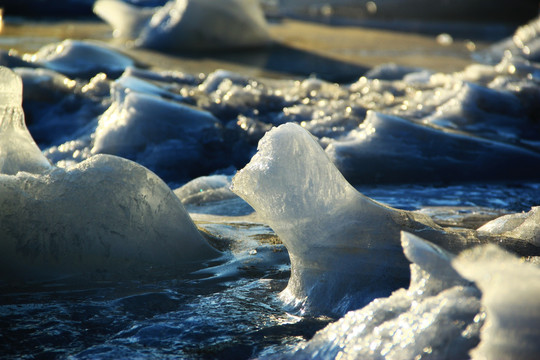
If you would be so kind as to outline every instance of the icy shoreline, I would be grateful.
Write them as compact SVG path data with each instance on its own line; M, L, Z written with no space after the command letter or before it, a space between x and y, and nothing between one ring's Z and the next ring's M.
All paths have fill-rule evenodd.
M106 281L75 291L57 282L40 286L3 288L1 312L8 340L1 352L18 357L25 352L23 344L37 345L34 356L53 350L73 358L185 356L225 358L240 349L242 357L289 356L295 358L356 357L441 358L489 356L494 353L535 358L538 353L534 321L538 316L538 210L496 217L537 206L540 165L537 97L539 93L538 20L518 30L515 37L483 54L491 63L471 65L459 72L446 74L415 68L382 64L350 84L337 84L317 78L273 79L222 70L200 75L168 70L143 69L115 49L96 42L65 42L22 57L12 53L2 59L23 79L23 105L30 132L46 150L41 153L21 124L20 89L4 82L0 153L3 186L2 245L11 247L2 266L5 281L14 270L21 276L34 265L33 273L44 277L77 271L98 273ZM341 176L354 183L420 212L393 209L363 196ZM145 262L162 275L160 268L182 268L184 262L194 266L152 281L141 280ZM81 332L102 312L107 325L86 342ZM519 259L491 245L464 251L473 244L502 241L523 258ZM73 342L49 346L48 333L62 330ZM132 288L107 277L108 272L132 276ZM476 232L477 224L467 230L467 213L489 223ZM88 319L76 319L78 302L88 313ZM350 310L354 310L314 335L323 326ZM244 197L256 212L229 190L232 181L232 190ZM31 324L34 304L40 324ZM108 295L108 286L119 286L118 294ZM515 267L528 275L528 287ZM44 314L49 311L53 320L49 328ZM426 208L432 202L449 208ZM502 282L491 282L485 274L491 274ZM436 221L451 224L444 230ZM510 292L501 283L514 286ZM17 151L24 142L26 152Z

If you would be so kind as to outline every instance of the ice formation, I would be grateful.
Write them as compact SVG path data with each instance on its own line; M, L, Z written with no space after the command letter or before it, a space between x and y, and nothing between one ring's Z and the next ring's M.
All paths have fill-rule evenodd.
M485 224L477 230L481 234L499 236L503 236L520 239L531 243L537 246L540 246L540 207L534 207L527 213L521 213L511 214L500 217Z
M33 54L24 54L22 59L30 63L56 71L69 76L86 77L91 77L99 72L104 72L110 75L120 75L126 67L134 65L134 61L129 57L121 53L117 50L103 43L86 41L81 41L68 39L58 43L54 43L44 46L40 50Z
M219 254L203 239L179 200L163 181L147 169L131 161L108 155L98 155L67 169L52 167L41 153L25 127L21 104L21 79L8 69L0 67L2 117L0 137L1 172L0 177L0 251L0 278L3 282L40 281L82 276L86 279L133 278L183 270Z
M205 203L224 200L236 197L236 195L229 190L230 184L230 177L223 175L214 175L210 176L205 176L194 179L174 191L175 195L179 197L183 204L190 204Z
M162 98L164 91L143 80L123 75L112 87L112 104L99 118L91 151L93 154L104 153L130 158L152 169L160 169L160 175L165 178L180 178L189 176L202 175L202 171L213 162L206 157L206 149L218 146L222 141L222 125L212 114L183 103ZM202 159L206 159L204 166ZM193 173L198 169L199 173Z
M434 245L414 235L402 231L401 238L404 253L411 262L411 278L409 288L396 290L390 297L376 299L362 309L350 312L341 319L318 332L314 337L286 358L305 359L409 359L417 358L449 359L460 359L467 358L468 351L479 343L479 328L483 325L482 317L477 315L480 311L480 293L474 285L460 276L453 268L451 263L453 256Z
M254 0L224 0L220 1L204 0L171 0L163 6L151 10L138 8L125 4L118 0L101 0L96 2L94 9L95 13L113 26L117 35L135 39L135 44L139 46L167 50L211 50L227 48L235 48L259 46L267 44L270 39L265 18L258 2Z
M271 130L259 143L259 150L248 165L233 177L232 190L249 203L280 237L287 248L291 261L291 277L282 297L286 302L316 313L342 314L367 302L407 283L409 278L407 263L399 244L399 232L404 229L413 232L418 232L444 243L447 248L464 247L467 240L458 235L450 239L443 231L426 216L416 213L397 210L371 200L354 189L344 178L312 136L298 125L290 123Z
M10 70L4 67L0 67L0 109L1 113L0 126L0 174L15 175L20 171L24 171L34 173L45 173L53 167L43 155L27 130L24 120L24 115L22 105L22 83L21 78L16 75Z
M291 279L281 298L304 311L339 315L363 305L376 297L385 295L408 281L407 264L398 240L400 231L415 233L456 254L468 247L494 241L518 253L531 255L538 253L538 247L518 238L496 238L488 234L479 234L472 230L444 229L437 225L427 216L418 212L403 211L386 206L364 196L348 183L311 134L296 124L289 123L270 130L260 142L258 151L249 164L235 175L232 182L232 190L250 204L280 237L287 248L291 261Z
M540 164L540 153L498 142L482 139L447 129L423 125L398 117L368 111L365 119L358 129L352 130L345 136L330 143L326 149L329 156L350 182L357 183L373 183L405 181L410 182L441 181L471 181L481 180L489 172L491 180L507 179L510 166L516 170L511 174L517 178L540 175L540 168L530 164Z
M481 330L479 346L470 352L472 359L537 359L540 355L540 329L538 325L540 318L540 269L536 266L503 251L494 245L485 246L466 251L453 261L453 265L463 277L475 282L482 292L482 305L485 309L485 323Z

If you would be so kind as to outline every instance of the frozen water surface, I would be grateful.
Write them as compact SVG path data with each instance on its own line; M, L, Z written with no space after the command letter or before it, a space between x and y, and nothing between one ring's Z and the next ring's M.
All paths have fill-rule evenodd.
M269 23L251 11L244 24L258 28L256 43L280 36L280 42L263 51L183 56L131 48L117 39L104 46L77 32L95 29L98 40L111 40L107 24L53 25L69 35L43 34L47 47L36 39L47 27L32 27L32 38L19 26L19 51L0 53L0 63L14 70L0 68L0 111L1 227L0 356L8 358L201 358L391 358L395 359L446 358L538 358L538 285L539 112L538 19L518 29L515 35L488 48L484 42L454 37L452 44L408 58L433 38L409 43L402 33L363 32L361 52L350 28L291 22L287 19ZM122 36L143 39L149 47L189 44L194 39L177 33L189 29L227 41L243 39L232 22L257 2L229 0L230 7L218 6L205 23L200 12L210 1L151 2L151 11L103 0L95 8L105 18L124 6L126 17L107 17ZM313 9L328 20L347 7L336 3ZM436 56L451 56L459 71L440 71ZM392 50L368 48L386 36L393 38ZM522 256L511 255L492 244L461 252L475 243L495 242ZM379 64L382 53L397 54L396 64ZM344 60L353 54L366 56L364 66ZM368 271L358 276L358 267L368 258ZM170 35L187 41L171 45ZM470 62L469 50L482 48ZM226 26L213 20L227 15ZM349 47L340 49L335 34ZM499 2L489 9L492 16L500 7ZM323 79L350 79L339 84ZM84 282L67 281L82 274ZM11 44L12 32L0 44ZM208 66L221 55L220 66ZM265 2L266 9L281 2ZM218 40L206 37L205 46Z

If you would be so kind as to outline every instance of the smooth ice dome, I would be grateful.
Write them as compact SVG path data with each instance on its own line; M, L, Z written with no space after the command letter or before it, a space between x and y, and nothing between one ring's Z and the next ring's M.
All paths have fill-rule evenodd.
M0 188L0 279L10 284L19 281L42 281L80 276L87 279L131 278L164 274L201 266L201 262L219 254L203 239L179 200L163 181L147 169L131 161L108 155L97 155L69 169L52 168L33 141L25 126L20 101L22 86L19 78L6 68L0 68L1 84L13 85L2 91L2 122L0 126L0 149L1 161Z
M167 50L202 50L260 46L269 43L269 35L265 18L259 3L254 0L171 0L163 6L151 10L138 8L115 0L99 0L94 7L94 12L112 25L115 29L115 35L135 39L135 44L139 46Z

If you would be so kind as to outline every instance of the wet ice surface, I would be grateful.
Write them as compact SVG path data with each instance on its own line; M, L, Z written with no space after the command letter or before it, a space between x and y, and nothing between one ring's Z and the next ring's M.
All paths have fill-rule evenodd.
M300 316L285 311L277 295L286 287L289 276L289 264L286 250L270 229L251 217L243 218L251 209L234 199L225 199L203 205L186 204L187 209L201 228L219 238L213 241L221 250L228 249L232 254L227 261L216 261L205 273L182 279L164 280L150 283L142 281L103 283L94 284L88 289L71 289L52 284L30 292L24 289L4 291L0 297L0 311L2 344L0 350L3 354L25 358L39 357L108 358L114 357L167 358L187 357L205 359L216 358L227 359L248 358L265 355L280 354L309 339L332 320L325 317ZM454 214L447 216L448 208L440 209L445 220L463 219L487 210L480 208L488 197L505 209L513 195L531 202L539 193L535 187L519 186L512 189L498 185L476 187L471 185L435 189L442 205L457 206ZM399 195L408 188L387 186L383 189L363 187L362 191L367 195L395 206L416 209L433 202L435 197L432 192L412 191L404 199ZM243 217L209 216L204 213L235 214ZM500 214L496 208L491 208L486 217L490 219ZM476 192L477 198L463 198L461 192ZM215 279L212 273L222 274ZM493 194L503 194L499 199ZM513 211L526 210L515 207Z
M10 357L137 358L248 358L290 354L300 345L297 355L318 356L324 346L335 355L332 341L340 337L348 326L362 333L353 313L340 320L288 311L277 296L287 285L290 274L289 256L281 241L251 208L228 190L231 175L246 164L254 153L257 140L272 127L292 120L312 132L318 142L364 195L400 209L420 211L444 226L473 229L505 213L526 212L538 204L538 151L540 138L537 123L538 67L535 56L535 24L509 44L510 52L493 51L487 55L494 65L475 65L455 74L439 74L423 69L380 66L351 84L334 84L316 78L270 80L227 71L217 71L200 75L173 71L142 70L121 58L117 65L128 70L117 79L117 67L104 74L73 73L69 54L57 50L54 62L40 62L48 69L17 68L25 86L24 103L29 128L49 159L57 166L70 168L101 152L124 156L145 165L165 179L191 215L207 240L224 254L193 274L156 281L93 282L73 288L59 283L3 288L0 297L0 353ZM362 351L348 353L353 357L389 354L400 359L429 354L464 357L480 338L492 338L477 353L489 354L497 345L496 330L479 336L486 315L478 312L478 289L469 284L451 284L451 288L440 287L414 298L403 289L360 310L358 314L382 314L384 322L369 324L364 337L353 338L351 344L362 346ZM518 213L509 220L497 219L491 229L496 233L529 235L538 212L534 209L528 222ZM452 161L465 166L466 171L424 170L433 163L429 156L444 157L446 147L454 148ZM409 157L404 169L380 166L377 177L369 177L372 162L379 164L405 154ZM478 167L469 164L461 145L495 163ZM422 330L416 334L392 337L400 321ZM429 276L419 270L408 292L421 290ZM410 260L433 271L427 258L411 256ZM418 140L435 134L440 135L430 148ZM486 287L486 293L492 301L503 289ZM312 343L304 342L331 322L331 329L317 335ZM499 275L507 281L515 281L511 272ZM367 158L357 157L360 148L367 149ZM83 49L99 52L93 45L82 44ZM452 183L463 180L482 180L478 183ZM20 66L25 64L15 57L8 60ZM501 182L492 183L495 168ZM393 146L398 139L406 144L401 148ZM101 57L84 59L99 64ZM496 160L507 157L504 168ZM371 153L366 143L376 141ZM523 323L526 314L515 317ZM432 336L435 328L442 336ZM538 241L533 230L531 241ZM373 184L379 181L398 184ZM144 118L156 120L149 125Z

